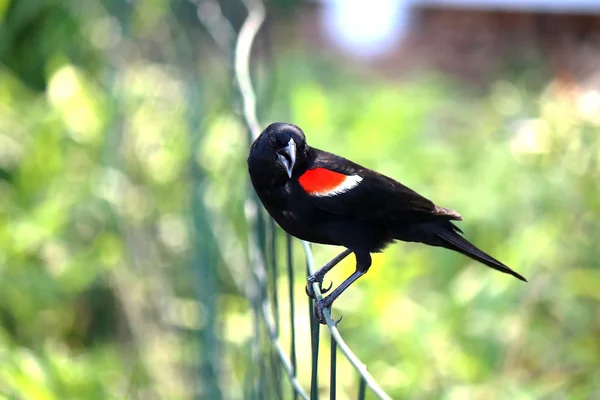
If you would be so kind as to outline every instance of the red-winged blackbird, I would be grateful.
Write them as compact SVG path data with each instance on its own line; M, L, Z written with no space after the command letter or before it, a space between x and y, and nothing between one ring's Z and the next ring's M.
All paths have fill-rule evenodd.
M368 271L371 264L371 253L381 251L394 240L423 243L429 245L442 247L461 253L494 269L514 276L523 281L527 281L521 275L477 248L459 234L463 232L450 221L463 219L456 211L436 206L430 201L397 181L338 156L309 146L301 129L295 125L284 123L273 123L267 127L253 143L248 159L249 174L255 190L267 211L284 230L291 235L309 242L343 246L347 249L314 274L308 278L307 293L314 298L312 283L317 282L320 286L326 273L350 253L355 253L357 270L330 294L315 304L315 313L320 322L324 324L323 309L330 308L334 300L357 279Z

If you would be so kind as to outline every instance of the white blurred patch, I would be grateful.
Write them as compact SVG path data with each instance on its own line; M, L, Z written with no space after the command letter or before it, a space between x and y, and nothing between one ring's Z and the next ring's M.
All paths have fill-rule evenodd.
M59 104L70 99L76 95L79 86L77 74L76 70L70 66L64 66L54 73L50 78L49 85L47 93L49 98L52 103L57 103Z
M391 50L399 41L407 29L411 0L374 0L367 2L355 0L329 0L324 2L323 21L326 30L336 44L346 51L360 57L367 57L380 56Z
M189 233L182 217L177 215L169 214L160 218L158 225L159 238L164 245L176 252L181 252L189 248Z
M68 251L64 244L56 240L50 240L42 246L40 255L48 271L55 277L61 276L66 269L70 256Z
M123 207L123 193L127 192L131 186L131 183L125 174L119 170L105 166L99 173L94 190L95 193L98 197L103 199L112 204L117 210L122 211Z
M47 96L50 103L58 112L64 122L69 128L69 134L73 140L82 143L96 142L99 138L103 122L99 113L102 112L99 104L96 98L98 94L92 89L91 84L86 78L84 74L75 67L71 65L65 65L57 70L50 78L47 92Z
M537 154L549 152L550 147L550 128L546 122L540 119L528 119L518 122L515 132L515 135L510 145L513 154Z
M596 125L600 125L600 93L596 90L590 90L585 92L578 98L577 103L577 107L581 118L587 121Z
M9 169L14 167L19 164L23 156L23 149L21 144L14 139L9 136L0 134L0 167Z

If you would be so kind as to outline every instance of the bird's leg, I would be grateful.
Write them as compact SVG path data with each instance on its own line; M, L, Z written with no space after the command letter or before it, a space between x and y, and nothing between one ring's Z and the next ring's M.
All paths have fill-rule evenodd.
M331 294L326 297L315 303L314 312L317 319L321 324L326 324L326 322L323 313L323 309L331 309L331 306L336 299L355 281L362 276L365 272L357 270L334 290Z
M353 251L346 249L335 257L324 266L314 273L309 276L307 280L307 284L305 290L308 296L314 299L315 295L314 291L312 287L313 283L318 283L320 289L322 293L325 293L331 289L332 282L329 287L324 289L321 286L325 275L336 265L351 253Z
M326 324L326 323L323 313L324 308L330 310L333 303L350 285L367 272L371 264L371 258L369 253L361 253L360 255L355 253L356 254L357 262L356 270L330 294L326 297L315 303L314 311L317 319L321 324Z

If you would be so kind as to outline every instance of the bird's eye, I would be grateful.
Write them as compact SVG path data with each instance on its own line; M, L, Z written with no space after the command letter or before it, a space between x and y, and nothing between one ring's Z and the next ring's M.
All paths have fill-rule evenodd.
M269 137L269 143L272 147L276 147L277 145L277 139L274 137Z

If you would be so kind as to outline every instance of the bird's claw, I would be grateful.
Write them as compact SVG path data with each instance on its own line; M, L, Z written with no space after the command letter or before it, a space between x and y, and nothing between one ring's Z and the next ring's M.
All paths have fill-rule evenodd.
M314 314L317 320L320 324L326 325L327 323L323 313L323 309L327 309L331 316L331 304L325 304L325 299L322 299L322 300L315 302L314 309ZM343 316L336 320L334 320L334 326L338 326L336 325L342 320Z
M312 287L313 283L318 283L321 294L324 294L328 292L332 287L334 282L330 282L330 285L326 288L324 288L320 285L322 285L322 280L318 281L319 280L311 280L309 276L309 278L305 289L306 294L311 298L315 300L316 296Z
M340 318L334 321L334 326L336 326L340 323L343 318L343 316L340 316Z
M324 308L328 308L330 311L330 306L324 306L323 301L322 299L321 301L317 301L314 306L314 314L316 318L319 323L325 325L326 321L324 317L323 310Z

